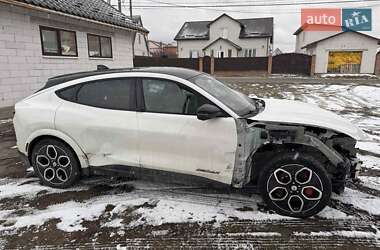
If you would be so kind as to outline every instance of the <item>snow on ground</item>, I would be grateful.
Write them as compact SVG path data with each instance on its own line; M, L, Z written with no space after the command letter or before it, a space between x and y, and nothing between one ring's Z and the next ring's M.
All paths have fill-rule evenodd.
M371 74L322 74L321 77L324 78L335 78L344 77L349 78L351 77L356 78L360 77L365 78L379 78L375 75Z
M0 212L0 221L5 220L6 222L0 225L0 231L4 230L17 232L17 229L33 226L40 226L52 219L59 219L60 221L57 225L58 229L68 232L81 231L87 229L81 224L85 221L90 221L97 220L104 212L108 204L112 204L116 205L110 212L116 216L103 223L102 227L135 227L141 225L151 225L155 226L167 223L189 223L194 222L198 223L213 222L217 225L222 222L229 221L233 218L241 220L288 220L293 218L258 211L256 206L257 202L262 201L256 196L243 198L241 195L216 195L210 194L209 197L197 201L193 195L181 191L178 195L164 192L181 187L168 186L135 181L133 184L137 188L130 193L114 194L109 194L89 199L83 202L70 201L49 206L46 209L40 210L30 207L22 208L27 212L23 215L14 214L12 210ZM33 183L22 185L18 182L11 182L0 186L1 198L18 196L31 198L40 191L46 190L51 193L62 191L55 189L44 187L37 183ZM131 214L134 219L127 224L124 224L122 219L117 217L125 211L130 209L134 210ZM240 211L242 201L254 207L248 211ZM1 182L5 183L10 180L2 179ZM75 190L82 190L86 187L79 187ZM144 189L139 189L139 187L144 187Z
M380 170L380 158L375 156L367 155L358 154L358 158L363 162L362 166L369 169Z
M335 236L349 238L361 238L378 239L380 238L380 234L378 232L376 233L364 231L357 231L353 230L355 231L327 231L311 232L307 233L301 232L294 232L293 235L297 237L297 236L301 236L303 237L307 236L312 237L333 237Z
M377 142L365 142L359 141L358 143L357 141L356 147L363 150L374 153L380 155L380 144Z
M361 184L364 186L369 188L372 189L380 191L380 177L370 176L359 176L360 181L361 179Z
M376 196L371 195L355 190L348 188L346 188L344 193L340 195L333 194L332 198L341 202L345 204L350 204L354 206L355 208L366 211L370 214L375 215L380 215L380 198Z

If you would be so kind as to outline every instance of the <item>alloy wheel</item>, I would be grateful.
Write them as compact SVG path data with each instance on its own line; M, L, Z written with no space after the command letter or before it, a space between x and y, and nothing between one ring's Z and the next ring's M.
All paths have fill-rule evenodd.
M304 213L316 207L322 198L323 190L323 185L321 179L316 172L305 166L298 164L288 164L276 169L270 176L267 182L267 191L270 199L276 207L285 212L293 214Z
M45 145L38 150L35 160L36 167L42 177L48 182L55 185L63 184L69 180L72 173L72 166L71 161L67 153L61 148L55 145Z

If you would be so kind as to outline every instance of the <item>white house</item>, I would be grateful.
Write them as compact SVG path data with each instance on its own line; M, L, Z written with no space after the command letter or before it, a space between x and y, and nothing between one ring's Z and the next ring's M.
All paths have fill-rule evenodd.
M39 89L49 77L67 73L96 69L97 65L102 64L112 67L133 67L133 42L136 31L146 33L145 29L134 23L127 17L102 0L83 1L79 0L58 0L54 1L34 0L1 0L0 5L0 107L9 106Z
M137 56L150 56L148 44L148 34L145 32L137 32L135 37L134 46L134 55ZM143 27L143 25L142 20L140 15L135 15L137 16L133 16L133 21L140 26Z
M338 31L336 26L332 27L327 31L307 30L304 25L294 33L297 37L296 42L296 52L300 53L304 53L315 56L315 73L320 74L329 73L348 74L374 74L375 69L376 57L379 41L379 39L362 33L350 30L342 31L342 27L339 27L341 31Z
M178 57L183 58L192 58L207 55L217 57L256 57L267 56L271 54L273 41L273 18L262 18L240 19L235 19L226 14L224 14L211 21L205 21L185 22L175 37L177 43Z

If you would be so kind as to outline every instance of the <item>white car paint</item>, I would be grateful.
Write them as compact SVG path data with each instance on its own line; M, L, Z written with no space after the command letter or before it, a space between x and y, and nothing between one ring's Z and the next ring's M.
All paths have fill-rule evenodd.
M149 168L194 175L205 177L222 183L231 184L235 162L237 146L237 136L236 119L241 118L224 104L196 85L184 79L165 74L138 72L125 72L91 76L67 82L41 91L25 99L17 104L14 122L17 138L17 145L21 152L27 155L26 145L38 136L44 134L53 135L64 140L73 148L79 159L82 169L89 166L124 165ZM91 107L66 101L56 96L55 91L76 84L96 80L123 77L150 77L167 79L181 83L201 94L225 111L231 117L200 121L196 116L186 115L175 115L144 112L121 111ZM255 120L315 126L329 129L346 134L356 139L366 139L364 132L345 120L329 112L314 106L297 102L268 99L264 99L266 106L264 111L250 119Z
M70 144L78 156L82 169L91 166L118 165L136 166L202 176L222 183L231 184L237 144L237 132L234 118L239 118L236 114L221 102L194 84L181 78L165 74L132 72L91 76L71 81L43 90L32 95L19 102L16 106L16 112L14 120L16 132L18 136L17 143L19 148L25 148L35 137L29 135L40 135L48 128L52 129L49 134L62 139L69 138ZM81 83L96 80L123 77L149 77L166 79L181 83L193 89L207 98L228 113L232 117L223 119L216 119L212 121L199 121L196 116L179 117L171 115L172 119L168 121L170 115L147 113L137 115L137 112L111 110L92 107L74 103L61 99L55 94L56 90ZM49 115L50 120L39 121L41 112L44 116ZM26 115L24 110L33 110ZM27 151L23 149L22 153L28 155ZM34 125L29 127L29 123Z
M342 117L337 115L332 112L322 109L315 105L296 101L273 99L261 99L265 101L265 107L264 111L249 119L260 121L273 122L304 125L308 125L328 129L345 134L357 140L364 141L371 140L370 137L359 128L347 120Z
M138 114L138 118L140 138L140 163L142 167L194 175L201 176L218 181L223 183L230 184L232 179L237 145L237 131L235 121L232 117L226 118L220 118L203 121L198 120L196 116L188 115L178 115L143 112Z

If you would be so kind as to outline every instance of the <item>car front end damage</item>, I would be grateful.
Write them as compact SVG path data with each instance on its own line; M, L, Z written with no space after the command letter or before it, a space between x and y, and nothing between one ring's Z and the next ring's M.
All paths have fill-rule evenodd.
M308 126L296 125L281 123L257 121L243 118L236 120L238 135L238 146L236 156L232 185L237 188L241 188L250 183L255 183L259 177L261 168L263 168L268 160L279 150L297 149L302 148L302 152L306 151L324 160L325 164L325 168L330 176L333 191L337 193L343 192L347 179L356 179L361 169L361 161L356 157L357 149L355 148L356 140L346 135L331 130Z

